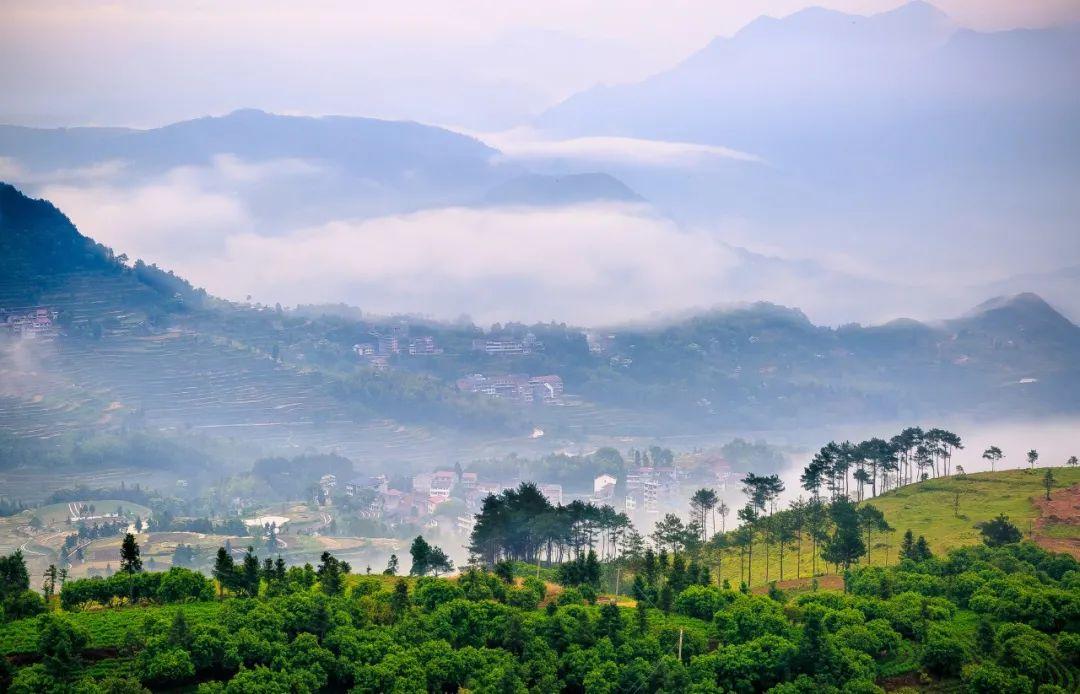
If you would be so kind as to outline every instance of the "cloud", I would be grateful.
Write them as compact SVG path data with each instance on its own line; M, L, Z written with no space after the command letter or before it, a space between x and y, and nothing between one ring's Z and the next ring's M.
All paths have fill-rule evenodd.
M249 295L265 302L301 303L345 301L376 312L419 312L448 319L466 312L482 321L529 320L562 320L583 324L604 323L684 308L701 300L719 275L739 262L735 254L710 236L681 230L640 206L589 205L560 208L469 209L451 208L354 221L339 221L272 238L247 232L229 237L224 253L211 261L180 269L201 283L234 298Z
M748 233L737 220L719 220L707 227L682 226L644 204L598 203L560 207L451 207L361 218L328 216L325 203L308 208L285 202L299 213L274 225L283 208L259 208L268 195L288 195L298 177L316 185L328 175L316 162L290 160L255 163L224 155L205 167L182 166L149 180L66 180L31 188L31 192L51 200L87 235L127 255L171 269L214 294L231 299L283 304L345 302L376 313L417 313L450 320L466 312L480 322L557 320L582 325L604 325L695 310L732 302L763 300L801 308L814 320L832 323L881 320L899 316L942 317L986 297L950 292L958 305L945 306L940 291L891 283L806 260L751 253L731 245L731 239Z
M595 136L566 139L557 139L531 128L517 128L497 133L475 134L478 138L498 149L508 158L528 159L573 159L604 163L676 167L695 166L719 159L761 163L759 156L725 147L694 143L611 136Z
M11 182L21 186L48 183L71 182L85 183L111 180L124 171L127 166L126 162L119 160L107 160L83 167L64 168L56 169L45 172L35 172L28 169L15 158L9 157L0 157L0 180Z

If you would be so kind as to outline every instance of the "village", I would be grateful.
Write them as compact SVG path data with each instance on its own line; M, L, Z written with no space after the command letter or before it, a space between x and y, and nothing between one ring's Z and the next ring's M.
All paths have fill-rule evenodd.
M421 526L430 532L467 538L473 530L476 514L481 511L485 498L519 486L523 482L533 482L544 497L554 506L567 505L576 501L614 508L625 513L641 527L650 527L666 513L683 510L692 491L704 484L724 493L734 474L729 464L721 458L713 458L691 471L682 471L672 460L658 465L641 465L629 468L622 478L606 473L593 477L591 491L564 489L564 485L543 480L505 479L484 479L476 472L466 471L458 467L413 475L408 490L393 488L386 474L356 478L341 483L332 475L324 475L320 482L320 492L325 500L341 494L361 503L361 516L390 527ZM442 511L445 507L454 509L452 516ZM452 521L453 527L444 527Z

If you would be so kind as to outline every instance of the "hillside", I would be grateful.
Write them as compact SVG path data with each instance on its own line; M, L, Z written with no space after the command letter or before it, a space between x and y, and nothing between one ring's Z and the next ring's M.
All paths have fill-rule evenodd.
M413 572L399 578L395 562L382 574L362 573L326 551L317 566L289 566L254 550L216 553L214 580L180 565L159 573L137 563L140 537L126 535L128 566L110 576L48 584L45 597L32 590L19 553L3 557L0 624L0 684L16 693L44 691L170 691L198 687L197 692L298 691L576 691L765 692L773 693L919 691L1068 692L1080 682L1075 629L1077 560L1018 542L953 550L888 566L853 563L843 582L822 580L810 589L755 591L730 585L711 572L708 550L638 551L615 560L590 550L547 569L548 581L533 574L533 565L480 560L449 577L418 562L434 550L420 536L412 546Z
M314 307L295 311L219 301L170 273L117 255L81 235L59 210L5 185L0 191L0 241L8 271L0 282L0 311L15 322L40 309L48 316L41 340L19 339L14 327L4 331L0 367L4 373L0 421L6 435L46 440L71 433L142 428L174 434L187 431L235 438L265 450L307 445L366 461L400 460L427 467L449 455L469 459L518 451L545 453L567 445L602 445L618 436L658 437L751 427L764 430L942 414L994 417L1076 413L1080 366L1080 329L1035 296L1003 298L940 326L903 321L880 326L817 327L796 309L761 303L719 309L660 325L618 326L592 332L560 324L495 326L492 330L409 317L382 317ZM457 381L472 374L559 376L565 391L543 404L506 402L464 392ZM393 335L399 335L394 353L358 355L355 345L373 351ZM527 438L535 424L550 436Z
M893 531L887 535L872 533L869 564L873 566L897 565L901 538L908 529L917 537L924 536L935 555L943 556L950 550L983 544L975 525L1004 514L1022 531L1025 537L1054 552L1067 552L1080 560L1080 508L1074 503L1080 486L1080 468L1054 467L1055 484L1051 497L1072 508L1052 518L1041 509L1044 503L1043 468L979 473L922 481L884 493L865 502L881 510ZM815 567L822 585L837 586L838 578L820 558L815 562L812 556L813 542L805 537L800 548L796 542L786 549L782 575L779 554L773 545L766 567L765 551L760 547L755 550L751 568L751 587L764 592L769 580L778 580L786 588L806 588ZM736 585L740 579L740 551L733 547L721 552L719 574Z
M890 524L898 530L898 536L909 528L916 535L924 535L935 553L943 553L949 549L979 543L981 539L974 525L1005 513L1027 536L1056 551L1070 551L1061 543L1054 543L1052 539L1073 541L1071 552L1080 559L1080 509L1074 508L1072 515L1063 515L1052 521L1042 511L1044 490L1042 478L1045 468L978 473L922 482L883 494L870 502L882 510ZM1056 481L1052 497L1075 498L1075 486L1080 485L1080 468L1052 468Z

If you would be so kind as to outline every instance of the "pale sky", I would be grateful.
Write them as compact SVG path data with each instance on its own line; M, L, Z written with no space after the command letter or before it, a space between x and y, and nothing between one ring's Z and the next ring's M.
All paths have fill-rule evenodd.
M788 0L734 1L558 0L476 0L391 2L246 0L220 2L0 0L0 122L43 125L93 124L151 126L199 115L223 113L241 107L310 114L334 113L411 119L477 129L508 128L579 90L598 84L635 80L668 67L705 45L712 37L729 35L760 15L784 16L812 4L868 15L897 7L899 0ZM1080 1L1067 0L939 0L934 3L960 25L986 31L1080 21Z

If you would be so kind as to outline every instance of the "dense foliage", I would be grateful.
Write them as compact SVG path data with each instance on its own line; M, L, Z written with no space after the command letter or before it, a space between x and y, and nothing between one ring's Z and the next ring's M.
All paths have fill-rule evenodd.
M33 646L9 662L10 692L107 692L194 686L200 692L408 692L469 690L479 692L707 692L875 692L893 676L921 672L926 681L958 681L970 692L1073 691L1080 681L1080 564L1069 556L1051 554L1028 542L958 549L941 558L905 559L897 566L853 567L845 576L846 591L810 591L791 597L774 588L766 596L715 584L706 568L682 553L648 551L628 587L637 606L600 602L590 575L597 560L592 550L559 571L578 586L551 590L535 577L516 583L511 564L498 564L496 573L471 567L453 579L362 576L347 579L348 566L326 553L318 570L250 558L230 570L237 576L231 593L209 621L194 603L215 600L209 580L180 568L161 575L134 571L109 578L67 582L60 594L62 610L0 626L3 652L12 653L7 640L28 627L36 633ZM90 634L78 610L94 604L128 602L180 602L171 612L121 607L85 615L120 613L126 624L109 648L89 648ZM14 554L3 563L5 580L21 587L21 558Z

